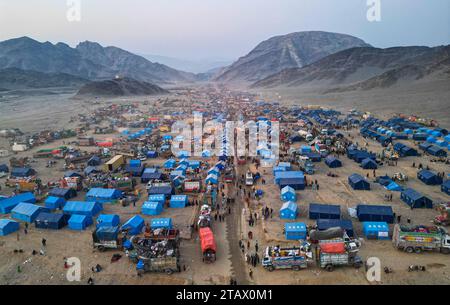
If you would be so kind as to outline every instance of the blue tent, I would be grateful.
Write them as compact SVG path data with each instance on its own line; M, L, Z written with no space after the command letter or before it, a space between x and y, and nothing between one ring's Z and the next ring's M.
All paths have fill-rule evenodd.
M314 220L319 219L340 219L341 215L340 206L338 205L320 204L314 203L310 203L309 208L309 218Z
M166 195L164 194L153 194L148 196L148 202L157 202L162 204L163 206L166 200Z
M10 213L12 209L22 202L31 203L36 203L36 199L33 194L34 193L28 192L27 193L23 193L9 198L4 199L0 201L0 214L6 214Z
M285 186L285 187L281 189L281 193L280 196L282 201L290 201L295 202L297 199L296 193L294 189L293 188L289 186Z
M348 177L348 182L351 187L355 190L370 190L370 183L364 179L365 178L358 174L352 174L352 175Z
M156 202L146 201L148 202L144 202L142 206L141 213L145 215L152 215L152 216L161 214L163 210L163 204L160 202Z
M93 156L87 161L87 165L90 166L95 166L93 167L100 165L101 163L101 158L95 155Z
M122 191L114 189L100 188L91 188L85 197L86 201L92 201L102 203L111 203L115 201L121 197L122 195Z
M402 187L395 182L391 182L391 183L384 187L388 190L391 191L401 191L399 192L403 191L403 187Z
M45 207L51 210L62 209L66 201L64 198L60 197L59 197L50 196L46 198L45 203Z
M362 161L360 166L364 169L377 169L378 167L377 163L372 159L368 158L367 158Z
M301 222L297 222L293 223L286 223L285 226L285 238L288 240L306 240L307 234L307 229L305 224Z
M279 185L281 179L298 179L296 178L304 179L304 173L301 171L279 171L281 172L276 172L275 175L274 179L275 183Z
M186 195L172 195L170 201L170 207L173 208L185 208L188 203L188 196Z
M390 223L393 223L394 219L393 211L391 206L375 205L363 205L361 204L357 206L357 214L359 221L363 222L366 221L378 221Z
M145 168L144 166L140 166L136 167L129 165L128 164L125 168L125 172L129 173L133 177L141 177L142 174Z
M27 167L16 167L11 169L11 176L14 177L29 177L35 175L36 173L34 169Z
M5 164L0 164L0 174L1 172L8 173L9 171L9 169L7 165Z
M284 167L279 166L274 166L273 169L274 176L276 172L282 171L286 171L286 168Z
M64 173L64 177L70 178L74 178L77 177L81 178L83 177L82 174L79 173L75 171L69 170L71 171L67 171Z
M426 151L430 154L437 157L445 157L447 156L447 152L442 148L438 146L434 145L431 145Z
M169 169L171 169L175 167L176 165L176 160L174 159L170 159L164 162L164 168Z
M93 173L97 173L101 171L96 168L98 167L93 166L89 166L85 168L83 172L87 176L91 175Z
M386 187L387 186L394 181L388 176L379 176L376 178L376 182Z
M9 234L13 233L19 230L20 226L21 225L17 222L13 220L7 219L0 219L0 236L5 236Z
M119 215L113 214L100 214L97 218L96 222L96 226L97 228L102 227L114 227L118 226L120 222L120 218Z
M282 206L279 212L279 215L281 219L296 219L298 212L298 207L296 203L294 202L285 202Z
M433 208L433 204L432 200L416 191L410 188L408 188L403 191L402 192L400 198L407 204L411 207L414 208Z
M417 173L417 178L427 185L439 185L443 183L443 179L435 173L431 171L427 170L422 170Z
M77 196L77 194L76 190L70 188L64 189L66 188L54 188L49 191L49 196L60 197L65 198L63 199L68 200Z
M388 240L389 238L389 225L385 222L363 222L363 234L369 239L373 239Z
M158 194L171 195L173 192L172 186L153 186L148 189L148 193L149 195Z
M155 218L151 220L151 228L154 229L164 228L165 229L171 229L173 228L172 219L170 218Z
M296 190L301 190L305 189L305 182L304 178L283 178L278 180L278 184L280 188L281 189L287 186L289 186Z
M92 217L85 215L81 215L73 214L70 218L68 222L68 227L73 230L85 230L88 226L92 225L93 221L92 222Z
M143 183L147 183L151 180L162 180L163 174L157 171L157 169L153 168L146 168L141 176L141 182Z
M158 154L157 151L147 151L147 155L146 153L147 158L157 158Z
M321 231L326 230L333 227L339 227L343 229L349 237L354 237L354 232L353 225L351 220L335 219L317 219L316 223L317 225L318 230Z
M32 223L39 214L44 208L40 206L34 204L21 202L11 211L11 217L25 222Z
M124 230L128 230L129 234L134 235L141 233L142 229L144 226L144 220L141 216L137 215L135 215L123 224L121 228L122 232Z
M218 176L213 174L208 174L208 175L205 180L205 184L218 184Z
M331 156L327 156L325 160L325 164L330 168L335 168L342 167L342 162L338 159L330 155Z
M69 219L68 215L60 214L53 213L41 212L36 218L34 222L36 228L45 229L50 229L57 230L63 228L67 223L68 217Z
M450 195L450 180L448 180L442 184L441 187L441 191L447 194L448 195Z
M291 169L291 163L289 162L279 162L278 167L284 168L286 171L290 171Z
M73 214L85 215L93 217L94 216L98 214L103 208L101 204L96 202L88 202L72 201L68 201L64 206L63 210L64 214L72 215Z

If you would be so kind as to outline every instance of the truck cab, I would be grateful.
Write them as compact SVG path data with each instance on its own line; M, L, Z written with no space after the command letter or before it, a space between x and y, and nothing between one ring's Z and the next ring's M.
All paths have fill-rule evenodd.
M248 186L252 186L254 182L253 175L250 171L247 171L245 178L245 184Z

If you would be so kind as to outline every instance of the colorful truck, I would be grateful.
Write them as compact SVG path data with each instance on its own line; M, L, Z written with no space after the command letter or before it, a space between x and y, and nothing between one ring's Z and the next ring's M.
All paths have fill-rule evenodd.
M200 238L201 248L203 256L203 262L207 263L211 263L216 261L216 245L213 232L212 232L211 228L207 227L204 227L199 229L199 234Z
M352 266L356 268L360 268L363 264L362 259L357 254L359 250L359 246L354 242L346 242L342 239L334 239L328 240L320 241L318 245L315 250L315 256L317 264L320 268L326 269L327 271L332 272L336 266Z
M289 247L281 248L276 246L274 247L270 246L266 248L264 256L262 262L262 266L267 270L271 272L277 269L291 269L297 271L308 267L308 262L312 261L312 255L309 244L306 244L300 247Z
M441 227L435 226L428 226L406 227L396 224L394 228L392 240L395 247L408 253L420 253L424 251L434 251L438 250L442 253L446 254L450 254L450 235L448 235L447 231Z

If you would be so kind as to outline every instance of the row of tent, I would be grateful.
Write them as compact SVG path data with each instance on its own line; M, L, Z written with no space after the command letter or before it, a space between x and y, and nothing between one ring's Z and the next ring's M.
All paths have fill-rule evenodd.
M166 199L164 195L160 194L155 195L149 195L148 201L144 202L142 206L141 213L145 215L158 215L163 212L164 204ZM185 208L188 203L188 195L172 195L170 199L169 206L171 208Z
M445 150L438 146L434 145L430 143L425 142L420 144L419 143L419 148L424 151L436 157L447 157L447 153Z

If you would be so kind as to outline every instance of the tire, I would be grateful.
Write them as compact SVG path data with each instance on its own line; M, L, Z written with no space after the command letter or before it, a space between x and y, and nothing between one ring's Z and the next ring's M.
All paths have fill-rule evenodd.
M293 267L292 265L292 270L297 271L301 270L300 269L300 266L296 265L294 265Z
M414 251L416 254L420 254L422 251L423 250L419 247L416 247L414 250Z
M446 254L450 254L450 249L448 248L442 248L441 251L441 253Z
M269 266L265 268L270 272L272 272L276 269L272 266Z
M325 267L326 271L331 272L335 269L334 268L333 265L330 264Z
M408 253L414 253L414 248L412 247L408 247L404 250Z
M165 272L168 276L169 275L173 274L173 270L171 269L166 269Z
M98 250L101 252L105 252L106 250L104 246L98 246Z

